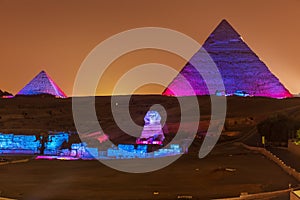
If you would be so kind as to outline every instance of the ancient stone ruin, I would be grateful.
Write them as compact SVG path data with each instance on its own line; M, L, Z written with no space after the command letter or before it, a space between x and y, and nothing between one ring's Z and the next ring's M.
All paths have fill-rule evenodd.
M140 138L137 139L137 143L142 144L153 144L156 140L159 144L160 143L165 139L164 134L162 128L161 122L161 118L160 114L157 111L151 110L147 112L144 118L145 124L142 131Z
M45 71L41 71L38 75L33 78L24 88L19 91L17 95L27 95L25 96L32 95L38 95L45 94L52 95L56 97L62 98L66 98L67 96L58 86Z
M272 73L268 68L243 40L242 38L226 20L223 20L210 35L201 48L190 60L164 91L162 95L171 96L182 96L201 95L222 94L226 95L245 94L244 96L259 96L275 98L281 98L292 97L291 93L280 82ZM225 91L221 91L221 82L215 78L216 76L210 70L206 70L209 63L207 54L209 55L219 71L222 77L225 88ZM205 81L198 71L205 74L209 79ZM208 92L207 83L212 86L213 90ZM188 81L192 88L186 86ZM206 65L206 69L202 67Z

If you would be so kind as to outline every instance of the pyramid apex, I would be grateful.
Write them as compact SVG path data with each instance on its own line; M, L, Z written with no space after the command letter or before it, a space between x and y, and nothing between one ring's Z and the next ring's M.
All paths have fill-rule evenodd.
M223 23L230 24L226 19L221 19L223 20L219 23L222 24Z
M237 32L229 22L225 19L223 19L219 24L214 31L215 32L219 30L220 30L227 33L231 33L234 34L232 33L239 35Z
M232 31L236 32L232 25L230 24L228 20L224 19L219 23L220 24L216 27L219 28L217 27L228 30L232 30Z
M226 19L223 19L217 26L212 33L211 33L206 42L207 43L202 46L206 46L207 44L214 43L220 41L228 41L236 39L240 39L240 35L232 26Z

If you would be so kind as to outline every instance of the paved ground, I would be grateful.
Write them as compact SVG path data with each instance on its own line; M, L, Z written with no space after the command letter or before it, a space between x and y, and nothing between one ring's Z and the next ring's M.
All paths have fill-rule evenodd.
M27 163L23 163L0 166L0 187L1 195L3 196L29 200L60 199L118 199L176 199L178 195L192 195L196 199L207 199L238 196L241 192L256 193L266 191L278 190L287 188L289 183L297 186L298 182L288 175L275 164L259 154L248 151L240 147L231 145L224 147L218 147L207 157L203 159L198 159L196 155L186 155L171 165L161 170L155 172L143 174L131 174L119 172L111 169L103 165L96 161L57 161L33 160ZM226 168L235 169L234 172L226 171ZM156 190L159 194L153 195Z
M267 147L267 151L268 150L278 157L288 165L300 172L300 161L299 156L293 153L286 148L282 147L277 148L275 147ZM256 129L251 129L249 137L242 141L246 144L252 146L257 146L262 147L261 142L261 140L259 134L254 130Z

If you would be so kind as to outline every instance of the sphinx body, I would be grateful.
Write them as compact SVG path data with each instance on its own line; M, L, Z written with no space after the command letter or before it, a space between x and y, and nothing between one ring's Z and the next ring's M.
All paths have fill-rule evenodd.
M147 112L144 118L145 124L142 132L140 138L138 138L138 141L142 140L157 141L161 141L161 142L165 139L164 134L162 128L161 122L161 118L160 114L157 111L151 110Z

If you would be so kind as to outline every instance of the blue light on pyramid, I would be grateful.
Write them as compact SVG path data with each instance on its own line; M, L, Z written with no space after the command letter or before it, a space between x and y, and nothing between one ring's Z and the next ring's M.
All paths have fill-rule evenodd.
M24 88L19 91L17 95L33 95L48 94L52 95L56 97L63 98L67 98L67 96L58 86L45 71L41 71L38 75L33 78Z
M237 31L224 19L210 35L198 52L191 58L180 72L180 75L176 76L163 93L163 95L170 96L174 96L207 95L221 94L219 89L223 90L222 83L225 87L225 91L221 91L225 95L235 95L242 91L249 96L260 96L274 98L283 98L292 97L292 95L272 72L268 68L264 62L255 54L245 42ZM218 69L222 77L222 81L217 78L217 74L213 73L208 67L211 59ZM212 77L205 81L202 75L206 75L206 77ZM211 91L208 90L207 85L211 86ZM208 54L202 53L204 49L206 53ZM207 54L211 57L207 59Z

